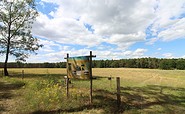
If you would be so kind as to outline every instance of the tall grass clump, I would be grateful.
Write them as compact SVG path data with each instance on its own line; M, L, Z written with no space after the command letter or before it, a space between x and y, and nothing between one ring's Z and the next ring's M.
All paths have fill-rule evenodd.
M25 92L23 101L23 105L26 107L20 109L20 111L23 113L38 112L44 112L53 111L66 112L72 109L74 109L74 110L80 106L81 106L85 105L88 101L88 95L81 90L79 89L74 88L70 88L70 94L68 100L66 94L66 89L64 84L61 84L61 82L51 77L48 77L48 79L42 80L35 80L31 82L29 81L26 87L25 88Z
M23 108L26 112L38 110L48 110L60 108L60 105L59 105L61 102L63 98L64 100L65 95L63 91L64 88L60 87L58 84L50 83L50 82L46 80L41 80L43 81L39 81L29 82L27 86L26 87L24 97L24 101L25 107Z

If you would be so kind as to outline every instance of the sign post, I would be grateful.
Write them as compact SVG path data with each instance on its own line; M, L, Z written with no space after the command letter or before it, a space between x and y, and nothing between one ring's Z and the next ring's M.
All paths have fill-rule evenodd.
M24 70L22 70L22 81L24 78Z
M88 56L83 56L73 57L69 57L69 54L67 54L67 58L64 59L67 59L67 65L66 63L67 70L67 74L66 89L67 98L69 94L68 88L69 89L68 85L70 83L68 82L69 78L84 79L90 79L90 104L92 104L92 78L93 80L92 73L92 57L97 57L94 55L92 55L92 51L90 51L90 55Z
M69 72L69 68L68 70L69 65L68 62L69 54L67 52L67 61L66 65L67 69L67 73L66 86L66 91L67 99L69 96L69 76L68 78Z
M93 79L92 74L92 60L93 54L92 56L92 51L90 51L90 104L92 104L92 77Z

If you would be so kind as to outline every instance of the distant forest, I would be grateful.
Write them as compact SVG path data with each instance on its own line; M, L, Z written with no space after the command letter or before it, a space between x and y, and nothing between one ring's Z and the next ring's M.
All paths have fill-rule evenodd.
M93 68L141 68L158 69L172 70L174 69L185 70L185 59L180 58L178 59L168 59L150 58L138 58L136 59L129 59L111 60L93 60ZM41 63L27 63L15 62L13 63L8 63L8 68L66 68L66 62L48 63L49 62ZM3 64L5 63L0 62L0 68L3 68Z

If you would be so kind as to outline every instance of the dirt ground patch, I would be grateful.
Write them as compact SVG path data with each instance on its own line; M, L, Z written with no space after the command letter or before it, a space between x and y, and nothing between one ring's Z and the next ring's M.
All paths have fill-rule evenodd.
M19 89L25 84L14 83L11 83L1 80L0 81L0 113L3 114L12 114L16 113L16 105L18 104L19 100L19 98L22 96L17 92L18 90Z

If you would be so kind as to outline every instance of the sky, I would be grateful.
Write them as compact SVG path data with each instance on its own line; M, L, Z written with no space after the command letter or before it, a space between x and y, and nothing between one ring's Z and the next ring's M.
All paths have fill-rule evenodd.
M39 43L44 45L44 47L40 48L37 55L30 55L26 62L58 62L65 61L65 58L68 52L70 56L78 56L89 55L91 50L98 60L103 59L117 59L140 58L145 57L168 58L185 58L185 51L184 47L185 43L185 0L36 0L37 8L39 15L33 25L32 31L33 35L39 39ZM14 57L10 57L9 61L14 61ZM4 58L0 58L0 61L4 61Z

